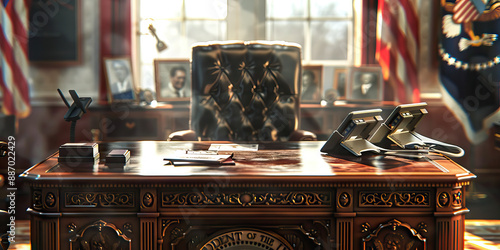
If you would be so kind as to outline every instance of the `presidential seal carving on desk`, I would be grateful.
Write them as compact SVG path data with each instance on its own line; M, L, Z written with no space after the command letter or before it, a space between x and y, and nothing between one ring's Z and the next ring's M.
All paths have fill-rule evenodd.
M227 232L219 233L211 238L198 249L202 250L272 250L290 250L294 249L285 239L275 233L263 231L255 229L240 229L236 230L232 230Z

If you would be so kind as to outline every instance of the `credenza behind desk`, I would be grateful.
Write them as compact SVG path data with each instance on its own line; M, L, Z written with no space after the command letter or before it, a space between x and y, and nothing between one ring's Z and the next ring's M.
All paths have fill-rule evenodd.
M203 165L171 166L162 158L179 150L207 150L213 142L116 142L99 144L101 159L113 149L127 149L131 151L131 161L125 166L106 165L102 163L73 166L58 163L57 152L21 175L31 188L31 249L197 249L201 250L224 249L278 250L299 249L464 249L464 218L468 210L465 205L466 187L475 176L467 170L445 157L434 155L418 160L391 156L366 155L362 157L346 156L327 156L319 151L324 142L274 143L258 143L258 151L234 151L235 165Z

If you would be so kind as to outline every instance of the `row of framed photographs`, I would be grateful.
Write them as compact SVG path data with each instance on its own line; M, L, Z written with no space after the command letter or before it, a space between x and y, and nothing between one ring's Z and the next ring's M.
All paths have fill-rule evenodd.
M337 100L356 101L361 101L370 102L381 101L383 97L383 81L381 68L373 66L367 67L335 67L333 71L333 81L323 81L324 74L322 65L303 65L303 69L302 73L303 77L302 82L301 103L317 103L322 100L332 102Z
M323 80L324 74L322 65L303 65L302 74L302 79L301 102L306 103L318 103L323 100L331 102L336 100L359 101L382 101L383 85L382 75L380 67L334 67L333 82L329 83ZM153 98L160 102L168 102L189 101L191 94L190 63L188 59L156 59L154 64L156 95ZM106 75L109 99L113 102L122 101L137 101L136 86L133 81L132 69L130 58L106 58L104 61L106 68Z
M160 102L176 102L189 101L191 94L190 63L188 59L156 59L154 64L156 95L152 98ZM138 100L137 91L137 86L134 82L130 58L105 58L104 60L108 94L108 99L112 102L134 102Z

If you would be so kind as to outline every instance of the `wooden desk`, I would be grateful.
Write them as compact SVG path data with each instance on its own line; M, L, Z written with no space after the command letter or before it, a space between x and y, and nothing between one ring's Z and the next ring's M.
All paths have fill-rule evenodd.
M105 143L99 144L102 158L113 148L130 149L132 157L129 164L123 167L112 167L101 164L84 167L71 167L58 164L57 153L20 175L30 184L32 204L31 212L32 249L98 249L103 246L107 249L253 249L283 250L288 249L381 249L392 245L405 249L463 249L464 235L464 217L468 210L465 205L466 187L475 176L454 162L437 155L418 161L396 157L364 156L359 158L351 156L333 157L318 152L323 142L277 143L261 143L257 152L234 152L235 166L166 166L162 156L180 149L207 150L211 143L161 142L139 142Z

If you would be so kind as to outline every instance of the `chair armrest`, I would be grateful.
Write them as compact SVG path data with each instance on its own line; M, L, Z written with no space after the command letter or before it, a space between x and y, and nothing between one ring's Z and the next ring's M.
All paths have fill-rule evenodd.
M292 132L289 138L289 141L317 141L317 135L309 131L303 130L296 130Z
M198 139L194 130L181 130L172 133L169 135L167 140L170 141L198 141Z

